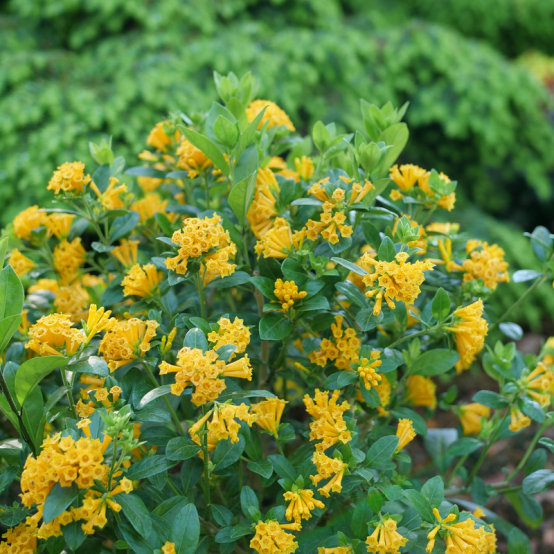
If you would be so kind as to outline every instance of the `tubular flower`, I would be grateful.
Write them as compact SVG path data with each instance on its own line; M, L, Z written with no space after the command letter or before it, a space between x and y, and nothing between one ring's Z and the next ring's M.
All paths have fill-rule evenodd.
M14 234L19 238L29 240L31 237L31 232L45 224L48 215L44 212L40 211L37 205L28 208L19 213L14 219L13 224Z
M50 233L55 236L59 239L65 239L68 234L73 220L76 216L72 214L58 213L51 213L46 219L44 223Z
M120 184L119 180L115 177L110 177L108 186L104 192L100 191L94 182L91 182L91 188L96 194L102 205L106 210L121 209L125 207L124 200L119 196L128 192L127 186L124 184Z
M219 329L208 334L208 341L215 344L213 348L216 350L225 345L234 345L237 347L231 357L231 359L238 354L243 353L250 342L250 337L251 333L249 328L244 325L244 321L236 317L233 323L227 318L222 316L217 322Z
M307 291L298 291L298 287L294 281L284 281L280 278L276 280L274 293L277 298L282 304L282 311L284 312L290 309L293 310L294 301L300 300L307 296Z
M395 255L396 261L391 262L377 261L367 254L363 256L362 261L375 267L375 273L362 276L364 283L373 290L366 292L367 297L376 298L373 314L378 315L381 311L383 297L390 309L395 309L394 301L401 301L408 305L414 303L420 292L420 286L424 280L424 270L433 270L433 264L429 260L419 261L414 263L406 262L409 255L405 252L400 252Z
M297 174L301 180L309 180L313 176L314 172L314 164L312 158L306 156L302 156L302 158L295 158L294 162Z
M175 543L170 542L166 541L164 545L161 548L163 554L175 554Z
M259 521L255 527L256 531L255 535L250 542L250 547L256 550L260 554L291 554L295 552L298 547L298 543L294 539L293 535L284 531L286 529L299 530L298 524L288 525L281 525L276 521L273 520L265 522Z
M396 435L399 439L399 443L395 452L399 452L417 436L414 430L412 421L408 419L400 419L398 425Z
M475 523L473 519L469 518L451 525L446 524L446 519L443 523L442 528L450 532L445 536L446 552L449 554L459 554L471 553L479 554L487 551L487 541L484 528L482 527L475 528Z
M269 258L283 259L287 258L292 251L301 249L306 235L305 229L293 233L290 227L283 218L277 218L274 223L274 227L266 232L261 239L255 246L255 250L259 257L263 253L264 258Z
M264 234L273 227L273 222L278 215L276 208L276 203L280 192L280 188L273 172L268 168L258 168L255 192L253 201L247 213L247 219L256 238L261 239Z
M376 387L382 379L382 376L377 373L376 369L382 365L382 361L380 359L380 352L376 350L371 352L370 359L366 358L359 359L359 366L357 367L357 371L362 379L363 379L365 388L369 391L372 387Z
M456 343L457 349L460 359L455 366L458 374L470 367L477 355L484 347L484 340L488 331L488 324L482 317L484 308L482 300L479 300L465 307L459 309L454 312L454 315L462 319L451 327L444 328L456 334Z
M309 519L312 517L311 512L316 508L322 509L326 507L323 502L313 498L313 491L309 489L300 489L294 492L290 491L285 492L283 496L286 502L289 502L285 516L288 521L293 520L300 525L301 519Z
M203 353L201 349L196 348L184 347L179 352L177 356L177 365L171 365L164 361L159 366L161 375L175 372L175 384L171 385L171 393L178 396L182 394L186 387L192 384L196 388L192 394L192 401L197 407L215 399L226 388L225 381L220 377L236 377L251 380L252 370L247 356L230 364L218 359L218 354L213 350L209 350Z
M295 131L295 128L287 114L276 104L268 100L263 100L259 99L251 102L245 111L249 122L252 122L263 109L266 108L258 127L260 130L267 121L268 123L268 128L284 126L291 131Z
M407 544L408 540L397 532L397 525L396 521L390 518L382 520L377 526L372 534L366 538L367 552L374 554L383 554L388 553L393 554L397 554L401 548Z
M187 140L183 138L179 145L176 154L179 156L178 165L181 169L187 170L189 178L196 178L200 172L205 170L214 163L199 149Z
M127 273L121 284L124 288L123 293L125 297L129 296L152 297L158 286L163 276L162 272L156 270L156 266L152 264L147 264L142 267L136 263Z
M390 402L391 386L389 381L385 376L378 385L375 386L375 389L379 396L380 400L380 404L377 408L379 415L388 417L389 413L386 409Z
M167 152L167 147L171 145L173 141L177 142L181 136L181 132L175 129L173 137L169 135L173 135L173 126L167 121L162 121L157 123L153 129L150 132L147 138L146 144L162 152Z
M106 361L111 372L135 359L142 357L150 350L150 341L156 336L156 330L160 323L152 320L142 321L136 318L117 322L113 324L100 343L98 351Z
M465 435L474 434L478 434L481 430L482 417L488 419L490 416L490 409L482 404L476 403L469 403L459 407L460 414L459 415L460 421Z
M377 252L369 246L365 244L361 251L362 255L355 261L355 265L366 271L368 273L372 273L374 270L374 266L363 261L363 255L367 253L370 257L374 258L377 256ZM347 280L352 282L355 286L361 290L365 289L365 285L361 275L351 270L348 276L347 275Z
M418 375L408 377L406 384L407 392L406 400L410 402L415 406L424 406L435 410L437 402L436 395L436 385L431 378Z
M220 440L231 440L231 443L239 443L238 431L240 430L240 425L235 418L246 422L250 427L256 419L256 415L248 412L250 407L243 403L239 406L229 404L221 405L213 411L211 423L207 421L210 415L210 412L204 416L189 429L189 433L193 441L201 446L201 439L198 433L205 422L208 430L207 440L208 452L214 452ZM199 454L203 457L202 453Z
M79 281L75 281L71 285L61 286L54 301L54 306L59 313L68 314L73 322L79 322L87 316L87 310L90 300L89 294L88 294Z
M313 485L316 486L320 481L331 478L326 485L318 489L319 493L329 499L329 491L341 493L342 488L341 483L347 464L337 458L330 458L320 451L313 453L312 460L317 469L317 474L309 476Z
M451 239L449 238L443 239L445 240L439 239L437 242L438 247L441 255L442 261L445 265L446 270L449 272L456 270L463 270L463 267L458 264L453 260L452 255Z
M26 274L30 271L35 267L35 263L24 255L17 249L13 249L10 254L8 263L14 270L16 274L20 277Z
M438 522L438 524L427 534L428 543L426 548L426 552L431 553L434 548L437 533L444 527L444 525L456 519L456 515L452 513L448 514L443 520L437 508L433 508L433 513ZM453 554L456 554L455 550Z
M360 340L356 335L356 331L352 328L345 325L345 329L343 331L342 326L344 318L341 314L335 317L335 323L331 325L331 329L333 336L333 341L328 339L322 339L319 350L311 353L308 356L311 362L323 367L329 360L333 361L336 367L341 370L348 368L352 364L358 362L359 351L360 347Z
M6 532L1 536L7 540L0 543L0 554L31 554L37 551L37 535L38 531L35 525L29 525L25 522L23 522L14 527L8 528Z
M139 222L144 223L154 217L156 213L163 213L168 204L168 200L162 200L157 193L150 193L130 206L130 210L139 213Z
M84 187L89 183L91 179L90 175L85 175L84 172L85 164L81 162L66 162L57 168L48 184L47 190L53 190L55 194L59 194L61 192L70 192L79 193L84 191Z
M106 311L102 306L99 310L95 304L91 304L89 307L89 312L87 321L84 327L87 336L86 343L87 343L98 333L104 330L109 330L116 322L116 318L110 318L111 313L110 309Z
M86 252L81 243L81 238L77 237L70 242L65 239L60 242L55 248L53 252L54 267L60 275L62 284L68 284L77 278L78 269L83 265L86 259Z
M116 259L125 267L129 267L134 265L137 262L139 241L122 239L119 245L115 247L111 252Z
M389 176L400 189L404 192L410 191L415 185L418 180L426 173L424 169L412 164L406 164L399 166L395 164L391 168L389 172Z
M531 419L527 416L522 413L516 406L511 406L511 422L508 428L513 432L517 432L527 427L531 424Z
M220 223L221 218L214 213L213 217L204 219L192 218L185 220L183 229L175 232L172 237L172 241L179 246L178 255L165 261L166 267L180 274L186 274L188 261L195 258L201 258L208 273L217 273L222 277L231 275L237 266L228 262L236 253L236 245L230 240L229 232L224 230Z
M550 404L551 393L550 392L554 384L554 376L542 362L539 362L536 368L527 376L521 379L522 384L525 389L526 393L539 403L543 408Z
M24 346L42 356L59 356L61 352L65 352L67 356L75 353L81 343L85 342L85 335L80 331L71 327L72 324L68 315L58 314L53 314L46 316L42 316L29 330L30 341Z
M351 434L347 429L346 423L343 419L343 412L350 408L350 404L345 401L339 406L337 402L340 390L335 390L329 400L329 392L322 392L316 388L314 400L307 395L303 399L307 412L316 420L310 423L310 441L321 440L321 443L316 444L316 450L322 452L339 441L345 444L349 442L352 438Z
M424 172L418 179L418 187L430 198L434 197L434 192L430 188L428 182L430 176L430 172ZM451 211L454 207L456 199L455 191L449 194L441 197L437 203L438 207ZM452 182L448 176L441 172L439 175L440 179L447 183Z
M486 242L472 240L466 244L466 250L470 257L463 262L462 267L464 271L464 283L481 278L485 286L492 290L495 290L499 282L509 282L509 276L507 272L509 264L504 261L504 251L498 245L494 244L490 245Z
M251 406L251 412L257 416L255 421L257 425L267 432L277 437L278 433L278 429L285 406L287 402L283 400L275 398L266 398L266 400L258 403Z
M57 281L53 279L43 279L36 280L38 281L28 289L28 293L31 293L39 291L51 291L55 296L59 291L59 285Z

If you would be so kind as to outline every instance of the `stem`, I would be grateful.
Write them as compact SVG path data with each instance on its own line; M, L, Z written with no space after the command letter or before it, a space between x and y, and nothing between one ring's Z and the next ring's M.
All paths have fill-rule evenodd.
M204 434L202 438L202 445L204 460L203 459L204 465L205 493L206 507L206 512L205 516L208 521L210 514L210 507L211 503L210 494L210 483L209 466L208 443L207 445L208 434L207 423L205 422L203 426L206 432ZM203 415L207 414L206 413L206 407L202 406Z
M205 301L204 287L203 280L199 272L195 277L195 283L199 298L201 313L201 317L207 321L207 309Z
M269 354L269 340L261 340L261 356L262 364L260 364L258 376L258 389L262 390L265 385L267 377L268 364ZM263 315L263 304L264 302L262 293L256 288L254 294L256 301L257 305L258 315L261 318Z
M279 452L284 458L285 456L284 452L283 450L277 438L278 437L274 437L276 438L276 444Z
M247 235L246 231L246 227L244 226L242 230L242 236L243 256L246 267L247 265L250 269L250 263L248 251Z
M426 216L420 225L423 226L425 225L433 213L436 209L437 206L435 205L433 206L432 206L426 215ZM415 219L417 219L416 217Z
M507 477L506 481L509 481L523 469L532 453L535 446L544 431L549 425L550 421L549 418L545 418L545 421L541 425L532 440L524 456L514 471Z
M167 484L172 491L178 496L182 496L180 492L171 481L169 477L168 475Z
M462 467L469 455L466 454L461 457L454 468L453 469L448 478L445 484L446 487L448 487L451 481L461 467Z
M76 411L74 399L72 389L72 385L68 381L66 376L64 366L60 370L61 375L64 386L68 386L67 396L70 407L72 413L74 418L78 420L79 419Z
M391 349L403 342L412 338L414 338L427 334L429 334L433 328L424 330L408 335L407 335L398 339L388 346L387 348Z
M116 462L117 446L117 440L113 440L113 449L112 460L109 478L108 485L108 490L111 491L111 486Z

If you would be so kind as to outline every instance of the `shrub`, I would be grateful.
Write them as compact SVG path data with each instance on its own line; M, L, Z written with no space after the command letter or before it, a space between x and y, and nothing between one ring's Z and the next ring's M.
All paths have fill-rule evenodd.
M0 450L5 465L0 477L1 489L21 489L20 500L1 507L0 520L7 528L0 552L111 551L112 547L139 553L246 552L316 552L320 554L427 552L496 553L497 530L512 552L530 553L528 537L487 507L492 497L506 496L531 527L543 516L536 496L554 483L554 471L544 468L554 442L542 435L553 423L554 348L547 341L539 357L522 355L512 342L484 346L488 334L496 329L516 340L522 330L507 320L512 310L547 280L552 281L553 236L538 226L530 243L542 271L522 270L512 276L518 282L533 282L520 299L497 318L488 313L488 298L510 278L502 248L467 236L456 222L437 223L436 213L449 214L455 206L457 183L441 172L395 162L408 141L405 109L362 102L363 131L342 135L335 124L316 123L310 136L297 135L293 120L274 102L254 100L251 76L214 75L221 101L195 122L177 112L151 129L139 166L129 168L108 142L89 145L96 169L75 160L58 166L46 187L55 198L54 208L28 207L18 215L0 245L0 260L10 263L0 271L0 333L2 360L0 408L22 440L7 439ZM516 442L518 433L531 426L537 429L516 466L507 468L503 482L485 483L487 452L501 438ZM473 365L484 368L494 390L480 390L470 399L458 398L456 385L441 393L437 383L452 383ZM433 461L414 472L410 452ZM437 412L454 426L432 427L429 421ZM121 184L124 171L138 183Z

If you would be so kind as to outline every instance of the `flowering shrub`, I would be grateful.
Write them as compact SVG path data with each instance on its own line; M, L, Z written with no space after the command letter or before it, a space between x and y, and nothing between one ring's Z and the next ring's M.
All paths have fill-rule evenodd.
M417 552L460 554L495 554L499 532L513 554L530 552L526 535L486 507L492 498L507 494L531 524L543 516L535 495L554 483L554 471L545 468L547 451L554 452L554 441L541 435L554 424L551 408L554 385L554 345L547 341L539 357L521 355L513 342L486 345L487 334L498 327L508 338L519 339L522 329L487 311L487 299L510 278L502 249L467 236L456 223L447 221L456 202L456 182L438 171L394 163L408 140L408 129L402 119L407 107L375 106L362 101L364 132L339 134L334 124L316 123L311 136L300 138L286 113L269 100L252 100L252 79L215 75L220 99L201 120L174 113L149 133L139 166L128 168L107 143L89 145L99 167L91 171L79 162L64 162L49 181L54 207L31 206L17 216L0 245L0 259L9 261L0 273L0 335L2 358L0 409L20 438L1 443L1 490L21 488L20 500L2 507L0 522L7 527L0 553L128 551L153 554L230 552L343 554ZM478 473L492 445L532 425L538 429L516 467L505 468L503 480L487 484ZM542 227L529 236L543 273L526 270L513 274L517 282L534 280L526 296L552 276L552 236ZM496 382L495 390L478 391L470 402L459 401L455 385L437 395L437 387L459 378L476 363ZM412 467L412 454L422 457L422 444L435 465ZM437 427L436 410L454 417L457 427ZM136 177L137 186L121 183L122 172Z

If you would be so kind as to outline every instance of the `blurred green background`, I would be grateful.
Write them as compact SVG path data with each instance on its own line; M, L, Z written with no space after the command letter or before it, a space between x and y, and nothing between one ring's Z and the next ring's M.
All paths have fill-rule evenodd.
M134 166L150 128L170 111L194 112L207 109L216 97L211 71L243 73L252 70L259 83L258 97L272 99L288 112L301 132L309 132L315 120L335 121L351 129L360 127L359 97L380 105L390 99L396 106L410 100L407 116L411 136L401 161L438 169L458 181L458 204L453 216L473 235L498 243L505 249L513 269L533 267L532 253L522 233L540 224L552 228L554 163L554 33L554 2L533 0L186 0L13 0L0 4L0 181L1 223L6 225L21 208L50 198L45 188L55 167L68 159L91 162L87 143L111 134L116 152ZM554 292L545 287L515 319L531 329L551 333ZM498 311L509 305L528 285L505 285L494 301Z

